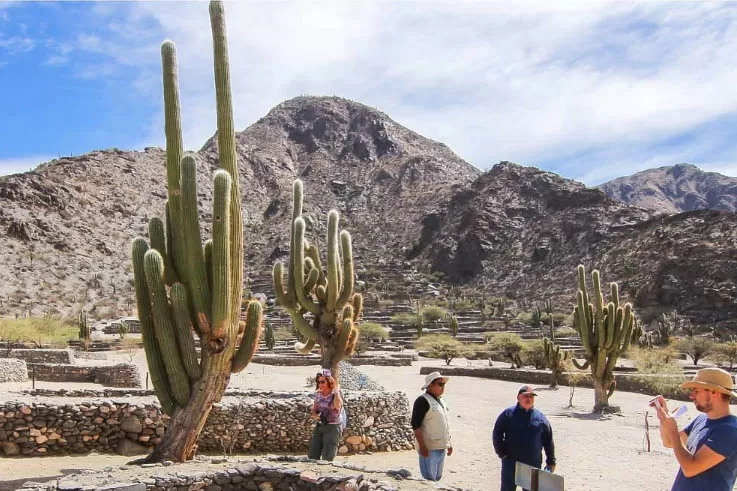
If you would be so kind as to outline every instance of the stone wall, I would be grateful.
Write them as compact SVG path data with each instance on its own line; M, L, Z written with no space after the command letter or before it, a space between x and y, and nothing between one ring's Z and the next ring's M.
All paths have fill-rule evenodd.
M88 400L70 399L70 403L59 405L39 403L0 402L0 449L4 455L40 455L96 452L130 455L149 451L160 442L169 418L161 414L159 406L149 403L135 403L124 400ZM225 397L222 402L214 405L198 441L199 452L306 452L314 423L308 414L313 400L304 392L273 398L253 398ZM413 449L413 434L411 429L409 401L402 392L346 393L345 397L348 416L348 425L341 441L340 453Z
M33 377L37 380L59 382L98 383L110 387L140 387L141 383L137 367L131 364L122 364L107 366L89 366L58 364L47 364L27 363L28 377Z
M28 373L25 361L17 359L0 359L0 383L5 382L24 382L28 380Z
M252 360L253 363L268 365L285 366L303 366L320 365L321 361L320 356L292 354L288 355L280 354L261 354L257 353ZM411 357L376 356L374 357L353 357L347 361L352 365L400 366L410 366L412 361Z
M74 354L72 350L68 349L14 349L10 350L0 350L0 358L12 358L21 359L29 363L43 363L70 364L74 364Z

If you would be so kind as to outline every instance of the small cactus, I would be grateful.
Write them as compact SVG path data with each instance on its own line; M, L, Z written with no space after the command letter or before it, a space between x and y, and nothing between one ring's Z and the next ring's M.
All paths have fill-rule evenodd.
M88 318L86 310L82 310L79 315L78 318L79 338L84 350L87 351L91 345L91 329L88 323Z
M568 359L569 355L569 352L565 350L561 350L560 346L550 339L546 337L543 341L544 356L546 365L551 371L551 387L557 387L560 374L564 372L564 361Z

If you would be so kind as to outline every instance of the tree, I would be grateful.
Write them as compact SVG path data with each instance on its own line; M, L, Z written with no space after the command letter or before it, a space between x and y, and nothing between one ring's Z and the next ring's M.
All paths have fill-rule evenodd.
M415 341L415 348L419 351L425 351L428 357L443 359L447 365L450 365L453 359L466 356L469 351L468 347L464 344L451 336L444 334L434 334L424 336Z
M273 272L273 283L279 305L286 309L296 329L306 338L306 342L298 342L295 346L298 352L305 354L310 353L317 343L320 347L322 368L329 368L335 378L339 378L338 363L343 359L352 355L358 340L359 329L357 323L362 311L363 297L354 291L355 281L351 237L347 231L338 232L339 213L335 210L328 212L326 270L323 270L322 261L316 244L309 244L305 237L306 224L302 217L303 197L303 186L301 180L295 180L293 188L293 207L289 257L287 267L287 283L284 282L284 266L280 261L275 264Z
M239 320L243 285L243 227L229 77L229 68L223 4L219 1L211 1L209 7L213 40L217 110L217 128L220 169L214 175L212 238L203 246L200 233L195 159L190 155L182 156L183 150L178 92L176 50L174 42L166 41L161 46L164 84L167 176L166 224L156 216L149 221L149 243L141 236L133 240L132 253L135 291L144 347L152 382L163 411L172 417L162 440L145 462L184 461L193 457L196 442L214 402L221 399L232 373L244 369L257 348L262 319L261 304L255 300L247 305L246 323ZM199 358L196 352L192 331L199 336L201 349Z
M502 332L497 333L488 333L487 337L487 341L490 351L498 354L507 359L511 362L512 368L518 368L522 366L522 360L520 355L523 349L524 344L520 336L514 333Z
M585 363L579 364L575 359L571 360L578 369L590 368L594 385L595 404L594 412L602 412L609 409L609 400L616 387L613 372L617 359L626 352L632 340L634 319L632 305L627 303L624 307L620 306L618 287L617 283L610 283L611 298L609 303L605 304L601 289L599 270L592 271L592 279L594 291L593 298L594 303L589 303L584 266L578 265L578 281L577 304L574 308L574 326L580 336L585 352Z
M359 341L356 347L356 351L362 352L364 351L375 342L381 342L386 340L389 336L388 330L380 324L373 322L362 322L359 337Z
M715 344L713 340L703 337L688 337L690 338L679 339L676 343L676 349L688 355L693 361L694 366L698 365L699 360L709 354L713 349Z
M737 361L737 340L731 340L726 342L717 344L712 349L713 357L719 364L729 364L729 370L732 371Z

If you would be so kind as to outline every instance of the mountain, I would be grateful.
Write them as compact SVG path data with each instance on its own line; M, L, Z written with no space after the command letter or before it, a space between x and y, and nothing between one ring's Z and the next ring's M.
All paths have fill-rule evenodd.
M357 276L376 299L384 295L414 298L438 278L446 287L472 297L506 295L528 305L551 298L559 310L570 310L576 286L575 267L580 263L601 269L604 281L619 281L624 298L633 302L644 317L675 308L698 323L737 327L737 214L712 211L693 212L662 218L651 211L611 200L602 192L548 172L504 162L483 173L455 155L449 148L407 129L375 109L345 99L301 97L283 102L237 136L245 229L246 288L272 296L271 272L274 262L288 255L292 183L297 177L304 182L307 237L324 244L327 212L334 208L341 213L341 226L352 233ZM52 161L31 172L0 178L0 248L7 253L0 255L0 315L53 314L73 316L85 308L93 320L135 314L129 247L134 236L145 235L148 218L163 214L165 199L165 151L149 147L142 152L107 150ZM196 153L201 216L205 236L209 236L212 197L211 180L217 165L217 142L214 136Z
M619 201L649 209L659 213L671 214L702 209L710 209L737 212L737 179L712 172L706 172L693 165L687 164L679 164L674 166L669 166L646 170L629 176L615 179L598 186L608 196Z

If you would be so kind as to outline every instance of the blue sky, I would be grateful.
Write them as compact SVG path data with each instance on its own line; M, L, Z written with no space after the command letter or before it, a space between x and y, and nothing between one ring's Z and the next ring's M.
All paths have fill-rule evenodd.
M244 1L226 4L237 130L246 128L279 102L300 95L339 95L378 108L403 125L446 145L478 168L487 169L502 159L536 166L592 185L649 168L686 162L737 177L737 3L577 2L393 1ZM0 2L0 175L23 171L51 159L106 148L136 149L164 145L159 47L164 38L176 41L178 49L185 147L196 150L215 132L215 120L210 30L206 2L58 2Z

